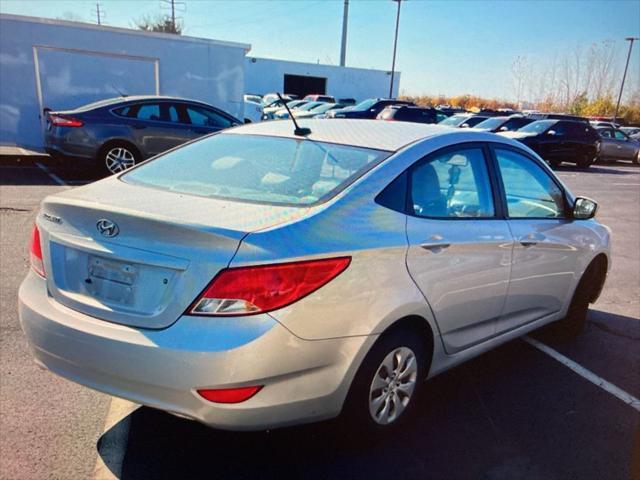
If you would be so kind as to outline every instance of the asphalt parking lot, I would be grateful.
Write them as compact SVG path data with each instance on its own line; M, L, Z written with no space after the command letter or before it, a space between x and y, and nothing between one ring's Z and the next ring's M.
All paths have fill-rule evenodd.
M610 383L630 398L640 399L640 168L627 164L597 165L586 171L561 167L558 174L575 192L600 202L599 220L613 228L613 266L600 300L591 308L585 332L575 340L562 344L541 331L532 336L570 361L577 372L523 340L514 341L429 381L415 420L402 431L387 439L368 439L342 426L340 421L258 433L235 433L218 431L147 408L138 408L66 381L38 368L33 362L19 326L16 306L18 286L28 269L27 241L39 202L48 194L97 179L95 175L38 159L9 159L0 162L0 312L0 479L163 478L298 478L571 479L617 479L640 478L640 405L631 405L606 389Z

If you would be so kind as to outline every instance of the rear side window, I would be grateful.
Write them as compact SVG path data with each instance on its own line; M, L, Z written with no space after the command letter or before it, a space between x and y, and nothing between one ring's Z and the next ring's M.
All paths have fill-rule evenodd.
M484 218L493 217L495 213L490 179L484 154L482 148L468 148L438 154L420 163L413 168L410 175L410 202L414 215L432 218Z
M563 192L548 174L538 165L524 155L508 150L496 148L495 151L506 195L508 214L510 218L560 218L564 216L564 205Z
M136 118L142 120L153 120L157 121L160 120L160 108L158 104L145 104L140 106L135 117Z
M288 205L308 205L325 201L388 156L390 152L304 140L254 135L228 134L218 134L189 144L160 156L132 170L120 178L125 182L156 187L181 193L251 202Z
M196 106L187 105L186 110L190 123L193 125L211 127L227 128L233 125L233 122L229 119L218 113L212 110Z

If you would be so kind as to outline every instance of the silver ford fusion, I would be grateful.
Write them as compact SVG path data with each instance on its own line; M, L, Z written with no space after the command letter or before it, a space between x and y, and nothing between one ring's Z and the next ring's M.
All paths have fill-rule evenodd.
M44 200L30 241L31 270L20 289L20 318L37 362L57 374L92 388L228 430L264 429L331 418L343 412L366 428L385 431L407 418L425 379L550 322L558 335L579 333L589 305L599 297L609 266L610 230L593 219L597 206L591 199L574 197L535 153L520 143L496 135L421 124L359 120L311 120L302 123L312 132L298 137L289 121L252 124L218 133L170 151L117 176L51 196Z

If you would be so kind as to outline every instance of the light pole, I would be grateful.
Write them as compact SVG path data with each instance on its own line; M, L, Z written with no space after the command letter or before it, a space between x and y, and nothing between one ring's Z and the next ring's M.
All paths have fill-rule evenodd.
M626 77L628 67L632 51L633 44L635 40L640 40L640 38L636 37L627 37L625 40L630 42L628 54L624 71L621 85L616 107L613 121L616 122L617 120L619 109L620 104Z
M402 0L392 0L397 2L397 14L396 23L394 44L392 65L390 87L389 98L393 98L393 90L394 84L395 68L396 54L398 34L400 14L401 4Z

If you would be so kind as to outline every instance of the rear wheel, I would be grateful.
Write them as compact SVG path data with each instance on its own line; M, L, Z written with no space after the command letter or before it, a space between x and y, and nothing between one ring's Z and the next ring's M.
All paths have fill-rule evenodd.
M416 404L416 398L427 375L428 364L426 351L424 343L418 334L408 329L391 330L382 336L367 355L353 381L342 416L346 421L354 423L358 428L373 432L384 432L394 429L409 417Z
M636 165L640 165L640 148L636 153L636 155L633 161Z
M109 144L102 148L98 156L98 167L105 173L110 175L122 172L127 169L132 167L140 161L140 156L136 149L127 143L121 142L118 142Z
M561 162L562 161L554 160L549 160L549 162L550 166L554 169L556 169L560 166Z

